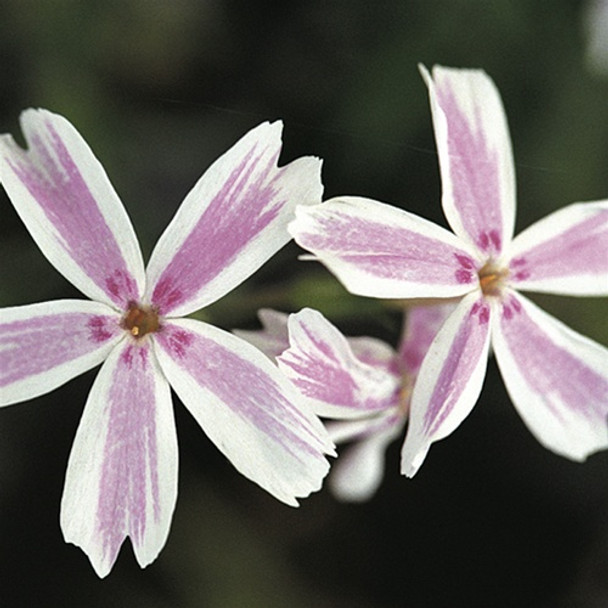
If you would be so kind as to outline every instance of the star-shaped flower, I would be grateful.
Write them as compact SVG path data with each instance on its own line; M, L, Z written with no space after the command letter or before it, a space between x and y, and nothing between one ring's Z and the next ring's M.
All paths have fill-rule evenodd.
M402 453L402 473L412 476L419 469L432 442L450 435L470 412L480 394L491 344L511 399L530 430L545 447L574 460L584 460L590 453L608 447L608 349L571 330L520 294L519 290L590 296L608 295L608 201L573 204L547 216L513 238L515 218L515 181L510 139L500 96L491 79L482 71L434 67L432 75L421 70L428 85L443 186L442 208L454 233L403 210L363 198L339 197L312 208L298 208L290 230L298 243L326 265L351 292L365 296L395 298L461 298L460 303L442 327L425 357L413 392L407 436Z
M296 203L319 203L322 192L319 158L303 157L280 169L276 166L281 147L281 123L264 123L253 129L212 165L188 194L154 249L146 271L131 222L99 162L73 126L66 119L46 111L27 110L20 119L29 148L23 151L8 134L0 137L0 179L23 222L49 262L91 300L63 300L2 309L0 327L0 405L10 405L48 392L104 361L89 395L69 459L61 510L61 525L65 539L86 551L98 576L107 576L126 537L130 536L138 563L144 567L154 560L166 541L177 496L177 442L170 392L171 386L212 441L240 472L283 502L297 506L297 499L319 488L329 466L323 454L333 452L326 431L295 390L262 353L238 337L205 323L181 317L213 302L241 283L290 239L285 227Z
M289 315L270 310L258 311L264 328L260 331L242 331L234 332L253 343L270 357L276 359L279 366L295 385L310 401L312 409L320 415L334 420L326 423L331 438L337 443L352 443L333 466L329 478L329 486L338 499L358 502L368 500L377 490L384 475L385 450L402 432L408 417L411 393L422 361L439 328L454 307L453 303L438 305L408 307L398 352L385 342L371 337L346 337L318 311L306 308L295 314Z

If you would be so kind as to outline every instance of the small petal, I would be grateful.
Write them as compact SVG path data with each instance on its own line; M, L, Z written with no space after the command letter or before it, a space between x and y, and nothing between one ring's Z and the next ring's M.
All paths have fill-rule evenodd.
M543 311L523 296L512 293L503 301L493 328L493 349L507 389L516 408L535 437L548 449L574 460L583 460L593 452L608 447L608 349L577 333Z
M322 188L320 178L321 160L311 157L303 157L279 169L277 163L281 147L282 122L261 124L246 135L208 169L185 199L159 241L153 253L147 270L149 299L164 315L183 316L213 302L241 283L290 240L286 227L296 204L315 204L321 202Z
M410 306L406 309L403 336L401 340L399 351L399 359L401 363L401 367L412 379L416 376L432 342L441 326L456 307L456 302L447 302L449 303Z
M357 197L341 197L310 208L297 207L296 220L289 225L289 230L298 244L311 252L334 273L351 293L380 298L450 297L463 295L477 285L476 263L470 251L450 232L428 221L397 208L379 202Z
M129 219L103 168L79 133L65 118L47 111L29 109L21 114L21 124L29 150L24 150L16 144L10 135L0 136L0 179L19 215L42 252L58 271L90 298L122 308L131 300L138 300L142 293L144 282L144 266L138 243Z
M517 236L511 245L510 280L516 289L571 295L608 295L608 201L572 204L549 215L532 225Z
M273 360L285 350L289 347L288 330L288 314L270 309L259 309L258 316L263 326L263 330L233 330L233 333L253 345L260 350L268 357Z
M356 444L345 448L334 465L328 479L328 484L335 497L346 502L363 502L368 500L375 494L383 479L385 468L385 453L388 446L402 431L404 423L403 417L401 422L382 429L366 437Z
M49 392L102 362L125 333L120 326L120 316L105 304L84 300L62 300L0 309L0 405L8 405L30 399Z
M316 310L304 309L298 313L290 315L288 323L290 347L277 358L279 367L297 388L310 402L311 406L318 415L328 417L358 417L384 410L399 401L400 377L397 373L361 362L355 357L347 340L339 331Z
M166 541L177 496L177 474L178 462L177 439L169 387L160 370L148 341L144 344L134 344L130 339L115 349L102 368L90 392L70 456L61 507L61 526L66 541L81 547L88 556L98 576L105 577L111 570L123 541L129 535L138 562L142 568L154 561Z
M176 393L209 437L241 473L287 504L297 506L296 497L303 497L320 488L323 477L328 473L329 465L322 453L333 453L332 444L321 422L308 410L295 389L273 364L257 349L236 336L207 324L189 319L168 321L155 336L160 364Z
M468 415L477 401L486 372L490 333L490 305L475 292L465 297L442 326L422 363L412 394L408 431L402 451L402 472L409 477L413 476L420 467L432 443L451 434Z
M421 66L421 71L429 90L435 135L441 171L443 192L442 203L447 219L455 233L472 244L485 254L496 256L512 238L515 219L515 179L510 137L506 117L499 92L491 79L481 70L453 69L435 66L431 75Z

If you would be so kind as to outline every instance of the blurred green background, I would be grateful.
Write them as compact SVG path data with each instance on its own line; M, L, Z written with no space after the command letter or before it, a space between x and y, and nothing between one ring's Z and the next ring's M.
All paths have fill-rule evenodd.
M426 91L416 64L482 67L494 78L502 94L511 129L518 179L518 230L570 202L608 197L608 77L588 68L583 20L588 3L569 0L300 1L154 0L3 0L0 4L0 131L18 135L18 115L25 107L40 106L64 114L75 124L103 163L133 221L146 256L192 185L207 166L250 128L264 120L285 120L283 163L307 153L323 157L326 195L357 194L391 202L442 224L439 177ZM140 571L127 541L108 580L99 581L81 551L63 542L57 518L69 449L96 369L34 402L3 409L0 425L0 605L8 608L26 606L266 608L511 607L608 607L608 453L597 454L581 466L546 452L530 435L509 402L493 361L478 406L453 436L435 445L414 481L399 476L399 444L389 449L386 479L375 499L363 505L341 505L326 490L303 501L299 510L283 506L233 470L175 398L180 448L180 492L169 540L156 563ZM265 305L292 312L304 306L319 308L347 334L368 334L396 343L400 327L399 312L382 302L349 296L322 267L296 261L299 250L292 243L240 288L198 316L225 328L256 326L255 309ZM44 260L2 192L0 206L0 306L81 296ZM534 298L575 329L604 344L608 343L605 299Z

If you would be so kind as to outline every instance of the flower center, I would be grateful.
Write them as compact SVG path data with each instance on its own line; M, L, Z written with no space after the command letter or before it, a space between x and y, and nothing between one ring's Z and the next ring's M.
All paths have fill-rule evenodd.
M149 333L157 331L160 326L158 315L155 309L150 307L142 306L132 303L125 315L122 321L122 327L131 333L135 338L139 339Z
M484 265L478 272L479 281L482 292L485 296L499 296L501 293L505 283L505 281L509 274L509 269L497 265L491 260L484 264Z
M398 413L405 418L409 413L410 403L413 387L413 379L411 375L405 372L402 376L401 386L399 391L398 408L397 407Z

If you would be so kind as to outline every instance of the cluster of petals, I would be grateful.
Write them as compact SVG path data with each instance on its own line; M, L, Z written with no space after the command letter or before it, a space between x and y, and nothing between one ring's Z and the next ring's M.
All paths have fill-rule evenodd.
M276 361L285 374L309 401L312 409L322 417L336 420L325 423L334 443L351 443L341 453L329 476L329 487L339 500L358 502L370 499L377 490L384 476L386 447L402 434L408 415L411 394L420 365L439 328L454 307L454 303L425 306L412 306L407 308L401 340L397 351L383 341L370 337L346 337L318 311L307 308L291 315L265 309L258 312L263 326L262 331L239 331L235 333L248 340Z
M492 80L482 71L435 67L431 74L422 69L429 93L443 188L442 207L453 232L401 209L360 197L338 197L314 207L296 208L296 218L289 228L296 241L327 266L352 293L379 298L459 298L459 302L437 334L421 366L411 399L409 424L402 452L402 472L411 477L419 469L432 443L452 433L471 411L481 391L491 347L512 402L532 433L548 449L574 460L584 460L589 454L608 447L608 349L575 332L539 308L519 291L531 291L580 296L608 296L608 200L576 203L548 215L513 238L515 219L515 176L509 133L501 98Z
M103 361L88 397L69 458L61 509L61 525L65 540L83 548L99 576L107 576L126 537L130 537L138 563L143 567L153 561L166 541L177 497L178 455L170 385L208 436L239 471L281 501L291 505L319 488L330 466L323 454L334 452L326 430L293 386L263 354L238 336L185 316L221 298L255 271L290 239L286 226L296 204L315 204L321 201L320 159L305 156L279 169L282 123L263 123L249 132L207 170L184 200L156 246L146 269L132 225L104 170L75 128L64 118L43 110L27 110L20 118L28 149L21 149L8 134L0 137L0 179L20 217L48 261L90 300L61 300L7 308L0 310L0 405L8 405L43 395Z

